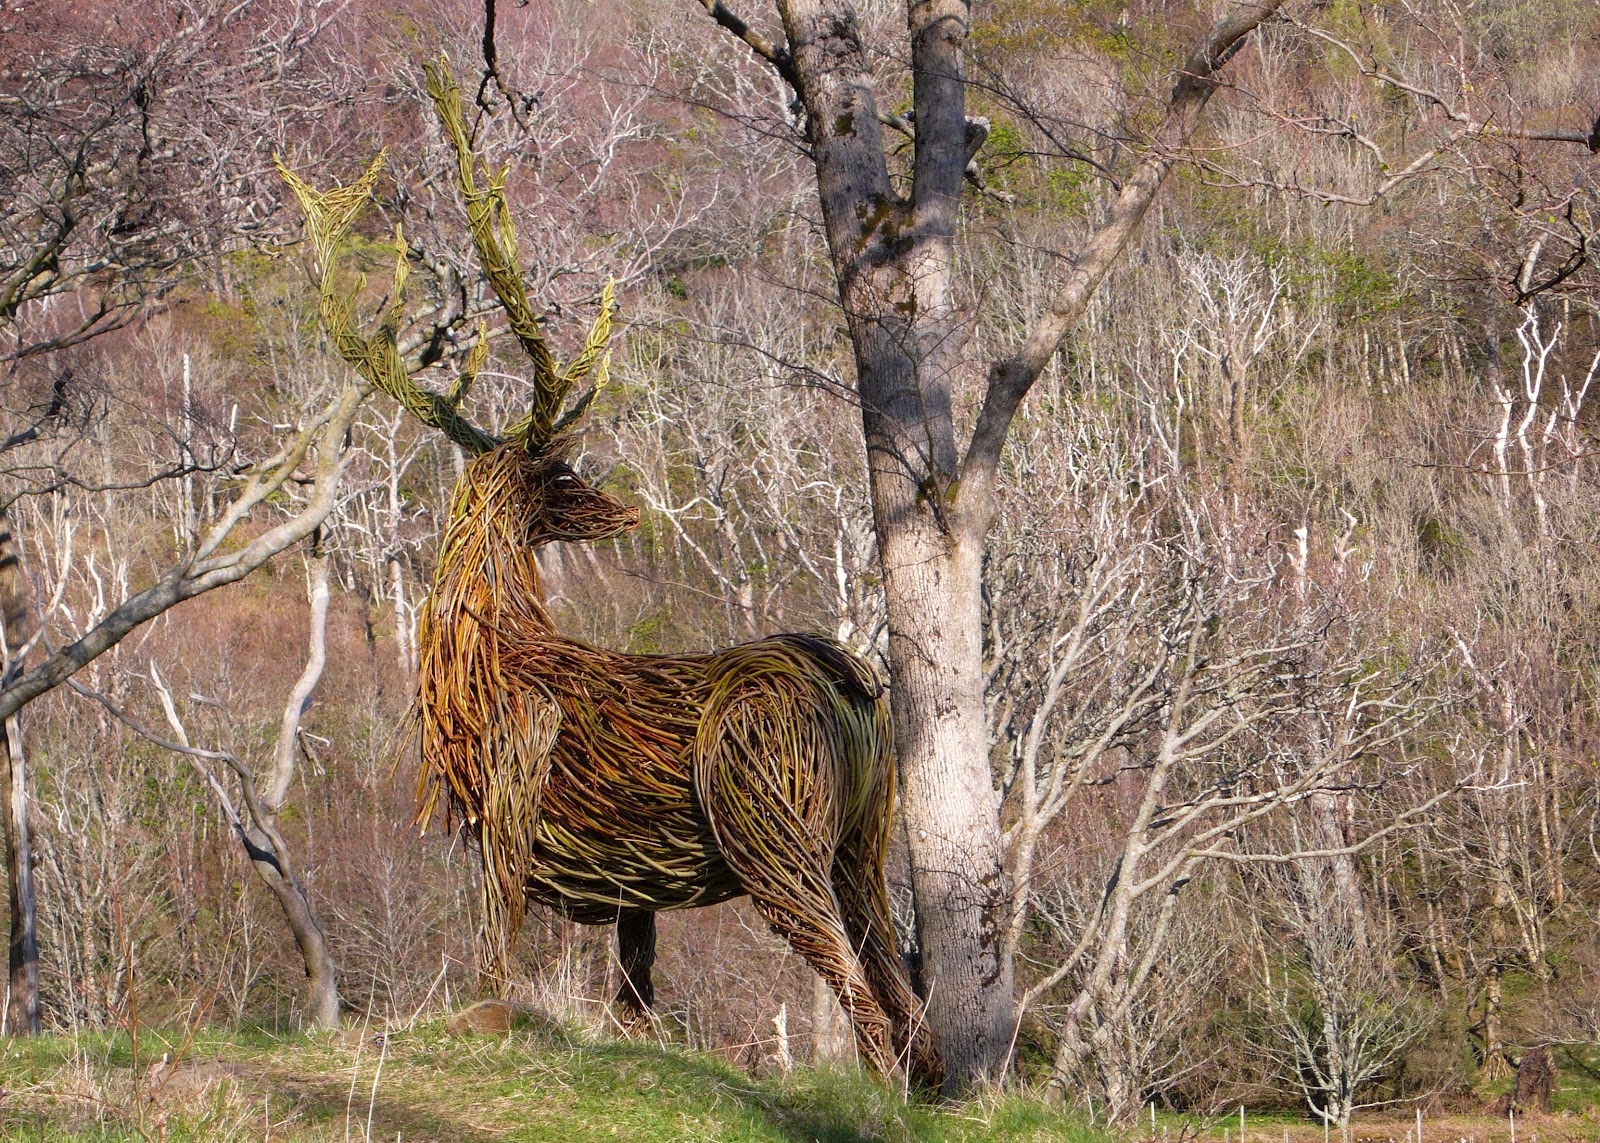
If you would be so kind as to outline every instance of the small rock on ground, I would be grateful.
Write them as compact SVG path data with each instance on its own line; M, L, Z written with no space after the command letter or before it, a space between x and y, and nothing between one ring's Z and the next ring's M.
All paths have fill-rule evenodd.
M489 998L459 1011L449 1018L446 1025L447 1031L454 1036L472 1033L490 1035L504 1035L516 1028L529 1024L547 1024L551 1022L549 1015L531 1005Z

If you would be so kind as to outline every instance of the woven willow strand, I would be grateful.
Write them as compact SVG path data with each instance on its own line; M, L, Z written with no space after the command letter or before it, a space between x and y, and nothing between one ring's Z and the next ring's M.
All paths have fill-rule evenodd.
M338 354L373 386L391 396L422 423L437 428L468 453L481 454L508 440L534 450L547 448L561 431L574 423L606 381L609 370L609 343L615 306L614 283L608 282L602 292L600 310L578 354L564 366L551 354L529 306L515 264L515 241L500 181L492 184L490 193L475 191L468 159L461 163L463 197L491 198L502 217L497 225L481 210L474 228L474 245L492 285L506 307L513 333L532 359L534 397L531 411L498 434L482 431L458 411L487 358L488 336L483 322L456 381L444 395L425 390L413 380L397 345L409 272L408 249L402 230L397 224L394 243L396 256L391 305L374 334L363 335L347 298L337 287L335 271L343 243L371 196L388 153L380 153L356 182L319 192L297 176L275 155L275 165L301 204L312 249L322 322ZM593 376L593 383L564 415L556 415L571 388ZM456 118L452 135L466 147L465 130L459 119L459 93L451 80Z
M600 311L579 353L564 367L556 360L543 334L542 325L526 295L518 264L516 235L504 189L509 167L493 173L474 153L462 109L461 91L444 57L425 65L426 89L457 159L457 179L479 263L505 309L510 329L533 365L534 398L528 415L505 429L503 439L521 441L534 450L547 446L559 431L575 422L605 381L609 365L608 345L615 306L614 283L607 283L602 294ZM592 375L596 378L591 387L564 416L559 411L573 387Z
M483 453L500 443L499 438L484 432L462 417L452 400L423 389L412 380L396 342L408 272L407 249L402 231L397 226L395 239L396 265L391 308L375 334L364 336L348 301L335 282L337 259L346 236L368 200L387 156L383 151L356 182L320 193L287 168L278 156L274 160L280 174L298 198L306 218L306 230L314 255L314 281L318 288L322 323L339 355L369 383L395 399L422 423L441 429L447 437L471 453ZM463 396L484 359L482 352L469 353L465 380L455 386Z

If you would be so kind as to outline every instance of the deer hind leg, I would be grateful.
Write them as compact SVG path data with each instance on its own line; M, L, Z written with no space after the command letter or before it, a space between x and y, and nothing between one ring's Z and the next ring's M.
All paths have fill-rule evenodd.
M838 916L839 909L831 894L804 903L791 885L769 895L753 887L750 892L755 907L774 930L827 982L848 1016L861 1058L883 1075L893 1075L899 1060L892 1047L890 1018L876 997Z
M870 811L859 827L847 830L834 861L833 878L845 925L871 986L891 1021L892 1047L916 1086L930 1090L942 1086L946 1066L927 1026L924 1006L912 989L894 937L884 874L888 832L888 794L882 800L881 815Z
M648 1019L654 1004L655 994L651 971L656 955L656 916L654 910L623 908L619 912L616 924L619 961L623 976L623 982L613 1002L631 1024Z
M807 710L806 696L785 695L779 688L751 687L720 706L715 736L704 736L696 770L697 791L722 855L765 919L831 986L850 1019L861 1057L883 1074L893 1073L897 1060L891 1041L892 1027L852 943L830 875L839 834L841 782L835 773L843 752L827 722Z

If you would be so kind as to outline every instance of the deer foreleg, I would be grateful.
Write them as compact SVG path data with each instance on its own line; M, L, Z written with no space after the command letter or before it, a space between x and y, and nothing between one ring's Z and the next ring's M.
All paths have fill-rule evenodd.
M613 1003L633 1020L647 1018L654 1003L654 989L651 971L656 955L656 914L652 910L623 908L619 913L616 925L619 961L623 975L623 983Z

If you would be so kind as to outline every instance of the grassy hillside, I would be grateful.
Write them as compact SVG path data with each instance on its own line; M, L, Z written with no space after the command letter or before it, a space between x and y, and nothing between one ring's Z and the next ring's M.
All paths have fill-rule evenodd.
M1113 1143L1116 1137L1018 1094L949 1108L916 1104L855 1070L799 1070L756 1079L720 1058L657 1043L614 1041L562 1028L528 1027L504 1036L452 1035L440 1020L411 1027L311 1036L205 1031L193 1037L145 1030L136 1043L123 1033L6 1040L0 1070L0 1139L50 1142L148 1140L408 1141L585 1143L612 1139L667 1143L958 1143L994 1140L1033 1143ZM1593 1077L1563 1068L1551 1115L1518 1121L1515 1135L1506 1119L1484 1114L1427 1110L1424 1137L1432 1143L1600 1143ZM1153 1134L1143 1117L1120 1137L1128 1143L1231 1143L1239 1138L1237 1113L1229 1109L1212 1119L1162 1112ZM1249 1143L1322 1143L1324 1131L1301 1115L1249 1113ZM1411 1143L1415 1110L1405 1106L1360 1115L1349 1143Z
M603 1139L772 1143L937 1143L992 1139L1094 1143L1102 1137L1077 1122L1017 1098L941 1110L912 1104L876 1081L852 1072L797 1071L787 1076L755 1080L717 1058L638 1042L595 1042L564 1031L526 1030L502 1037L452 1036L437 1022L409 1029L315 1037L203 1033L193 1039L145 1031L136 1044L125 1034L9 1040L0 1070L0 1138L26 1140L439 1140L454 1143L507 1140L571 1143Z

